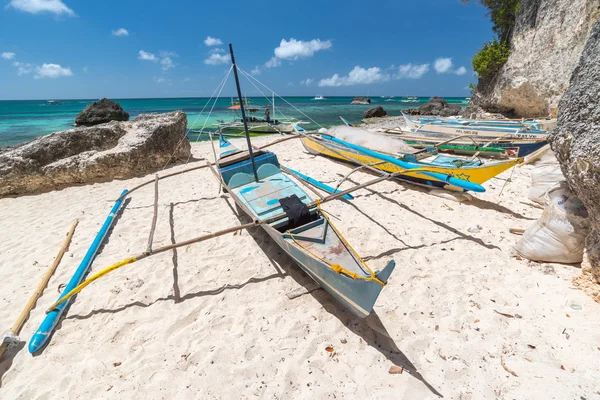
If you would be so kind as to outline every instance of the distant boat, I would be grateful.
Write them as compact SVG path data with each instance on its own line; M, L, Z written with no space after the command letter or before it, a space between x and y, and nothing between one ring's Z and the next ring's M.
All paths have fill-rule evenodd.
M325 100L325 99L322 95L318 95L314 97L313 100Z
M47 103L53 105L58 105L63 104L59 101L55 100L47 100Z

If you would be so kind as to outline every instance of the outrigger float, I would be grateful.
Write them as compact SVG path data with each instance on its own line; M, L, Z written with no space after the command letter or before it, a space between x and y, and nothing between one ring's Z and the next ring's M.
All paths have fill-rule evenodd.
M248 129L244 126L248 148L240 151L222 136L219 141L219 154L214 163L208 163L157 177L122 193L115 203L101 230L63 293L47 311L48 315L30 342L29 349L32 354L40 351L48 342L61 316L74 296L96 280L125 266L155 255L242 230L261 226L284 251L321 287L355 316L363 318L370 314L379 295L395 268L395 263L392 259L382 271L372 271L321 209L322 204L339 199L352 200L350 193L397 177L408 171L402 170L394 173L380 172L380 176L369 181L343 190L335 189L303 174L281 165L276 155L265 148L288 140L310 137L309 134L286 136L258 149L251 145ZM204 168L209 168L221 186L253 221L169 245L153 249L153 237L157 219L159 186L161 180ZM154 182L154 216L151 224L147 248L137 256L127 258L99 271L82 282L106 233L114 221L115 216L127 196ZM233 50L230 44L230 51L240 105L242 98ZM289 176L294 176L316 194L317 198L313 198ZM426 168L411 169L410 174L426 174L435 173ZM245 121L244 106L240 110ZM317 188L329 194L324 196Z

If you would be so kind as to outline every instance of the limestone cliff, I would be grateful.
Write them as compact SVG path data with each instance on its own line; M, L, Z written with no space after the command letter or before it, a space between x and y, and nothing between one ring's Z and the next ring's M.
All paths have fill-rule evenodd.
M480 81L472 99L472 111L478 106L489 112L496 112L519 117L538 117L555 115L559 100L568 87L572 72L577 65L591 28L600 15L600 0L522 0L510 41L511 52L509 58L497 75L490 79Z
M577 194L588 210L591 220L591 230L586 240L587 257L591 265L591 271L596 281L600 284L600 134L600 100L600 20L593 29L582 55L580 63L573 72L570 86L560 102L558 123L557 128L551 132L549 139L553 149L561 165L562 171L570 186Z

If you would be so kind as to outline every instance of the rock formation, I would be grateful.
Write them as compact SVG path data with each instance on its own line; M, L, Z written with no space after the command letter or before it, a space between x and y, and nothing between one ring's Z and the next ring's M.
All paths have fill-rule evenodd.
M129 113L123 110L119 104L103 97L100 101L87 105L83 111L76 117L75 124L78 126L91 126L109 122L112 121L129 121Z
M578 62L590 30L600 14L600 0L521 0L516 22L510 41L511 52L509 58L497 75L488 80L480 79L467 113L477 114L480 106L486 111L518 117L545 117L549 115L555 116L556 108L561 97L567 88L571 74Z
M562 171L570 186L585 205L591 218L591 229L586 241L586 247L587 257L591 265L591 273L600 284L600 124L600 19L594 26L581 56L579 64L573 73L569 87L560 102L559 109L558 125L551 133L549 138L552 148L560 162Z
M351 103L352 104L366 105L371 104L371 100L370 98L360 97L354 97Z
M450 104L446 102L443 98L439 97L432 97L429 102L423 104L416 108L404 110L405 113L409 115L417 115L440 116L444 117L449 116L459 115L462 111L462 107L458 104Z
M379 106L372 108L364 112L364 118L369 118L382 117L387 115L387 112L384 110L382 106Z
M163 167L168 163L187 158L191 155L191 147L186 135L187 118L184 112L177 111L166 114L143 114L128 122L112 122L92 127L82 127L50 134L0 154L0 196L40 192L80 183L88 183L119 179L125 179L149 173Z

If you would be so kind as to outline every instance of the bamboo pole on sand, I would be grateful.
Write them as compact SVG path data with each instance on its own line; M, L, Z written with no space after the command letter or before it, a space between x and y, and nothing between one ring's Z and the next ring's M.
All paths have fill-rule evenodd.
M64 254L68 248L75 230L79 221L75 220L70 229L58 253L53 262L46 272L19 316L9 331L3 335L4 342L0 346L0 359L2 358L9 344L10 339L19 334L32 309L36 305L37 301L43 292L52 276L60 263Z
M152 251L152 244L155 230L157 221L158 205L158 185L159 177L156 173L155 180L155 193L154 202L153 217L147 245L147 249L146 252L151 253Z

